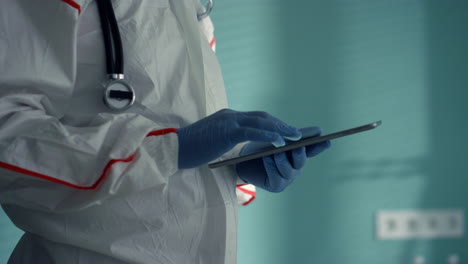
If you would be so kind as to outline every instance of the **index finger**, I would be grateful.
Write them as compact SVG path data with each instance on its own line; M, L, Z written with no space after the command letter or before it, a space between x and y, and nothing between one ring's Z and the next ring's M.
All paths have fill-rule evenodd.
M233 131L233 139L235 144L247 141L262 142L267 142L271 143L276 146L284 146L285 142L281 135L275 132L253 128L247 127L239 127Z

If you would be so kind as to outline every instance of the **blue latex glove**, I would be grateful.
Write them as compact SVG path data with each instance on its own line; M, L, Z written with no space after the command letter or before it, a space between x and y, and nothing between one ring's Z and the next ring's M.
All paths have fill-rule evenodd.
M297 129L288 125L282 121L265 112L240 112L228 109L223 109L186 127L177 130L179 142L179 154L178 161L180 169L193 168L204 164L219 157L239 143L247 141L267 142L276 146L283 146L285 143L283 137L298 139L301 137L301 132Z
M239 163L235 166L239 177L244 181L271 192L281 192L299 176L301 172L301 168L305 165L307 159L320 153L331 146L330 141L326 141L311 146L303 147L289 151L279 153L256 159ZM248 154L256 152L265 147L265 143L249 143L241 150L241 155ZM308 127L299 130L305 135L314 135L319 136L322 130L318 127Z

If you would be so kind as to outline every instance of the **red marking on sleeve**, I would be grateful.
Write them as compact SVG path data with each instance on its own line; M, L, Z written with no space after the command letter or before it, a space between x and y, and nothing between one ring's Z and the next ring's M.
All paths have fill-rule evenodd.
M241 185L237 185L237 189L238 189L243 192L249 195L251 195L251 198L246 202L241 205L244 205L245 206L251 203L256 197L256 192L254 191L248 190L241 187L247 184L239 184Z
M81 7L78 3L73 0L63 0L61 1L71 6L76 9L77 9L79 14L81 13Z
M214 44L215 46L216 40L214 36L212 39L213 40L211 40L209 45L213 48Z
M177 129L173 128L166 128L168 129L164 129L153 131L152 131L146 135L148 136L146 137L151 136L158 136L167 134L172 133L177 133Z
M108 175L111 168L115 163L120 162L132 162L136 155L136 152L126 158L122 159L113 159L108 162L103 171L101 175L98 179L93 185L89 186L81 186L68 182L42 174L19 167L5 163L0 161L0 168L6 169L12 171L23 174L50 181L55 183L64 185L73 188L83 190L89 190L96 189L97 187L104 179ZM146 137L152 136L156 136L165 135L171 133L176 133L177 130L173 128L167 128L169 129L164 129L153 131L148 133Z

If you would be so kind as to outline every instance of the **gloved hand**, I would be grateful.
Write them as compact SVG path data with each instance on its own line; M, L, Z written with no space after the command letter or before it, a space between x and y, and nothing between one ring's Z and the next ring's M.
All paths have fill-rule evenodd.
M217 158L234 147L236 144L246 141L253 141L273 143L276 147L285 145L284 137L298 140L301 136L300 131L265 112L240 112L228 109L223 109L186 127L177 130L179 142L179 154L178 161L180 169L193 168L199 166Z
M315 156L331 146L330 141L326 141L311 146L303 147L289 151L283 152L260 158L239 163L235 167L240 178L246 182L271 192L281 192L299 176L302 168L308 158ZM265 147L265 143L248 143L242 150L240 154L244 155L256 152ZM318 127L308 127L299 130L304 134L320 136L322 130Z

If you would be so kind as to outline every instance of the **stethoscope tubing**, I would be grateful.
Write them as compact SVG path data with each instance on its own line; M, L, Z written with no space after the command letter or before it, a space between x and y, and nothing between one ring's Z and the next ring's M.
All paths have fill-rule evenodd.
M124 80L124 54L121 36L111 0L96 0L101 24L105 49L107 74L109 79L106 85L105 85L103 101L109 108L115 111L122 111L131 107L134 103L136 98L135 91L131 85ZM199 21L208 16L213 7L213 0L208 0L208 2L204 12L196 15Z
M114 74L124 74L124 55L121 37L118 26L111 0L97 0L98 9L103 33L105 47L106 57L106 66L108 75L112 76ZM213 0L208 0L203 13L197 14L198 20L201 20L209 15L213 8Z
M209 15L213 8L213 0L208 0L208 1L205 7L205 11L203 13L197 14L198 21L200 21L205 18Z
M107 71L108 75L119 74L124 74L124 55L121 37L112 4L110 0L97 0L98 9L100 17L103 34L106 56L106 63Z

